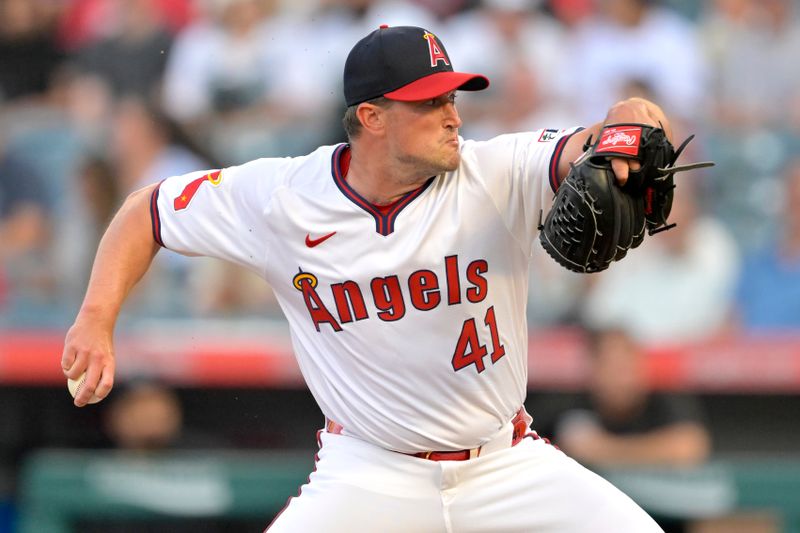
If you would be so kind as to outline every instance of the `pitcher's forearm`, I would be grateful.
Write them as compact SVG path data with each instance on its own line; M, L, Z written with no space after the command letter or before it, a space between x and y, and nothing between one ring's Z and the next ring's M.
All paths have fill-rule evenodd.
M101 240L95 259L89 283L79 316L88 315L112 329L122 305L130 291L146 272L159 248L152 235L150 217L150 200L151 194L156 185L152 185L133 193L128 197L113 219Z

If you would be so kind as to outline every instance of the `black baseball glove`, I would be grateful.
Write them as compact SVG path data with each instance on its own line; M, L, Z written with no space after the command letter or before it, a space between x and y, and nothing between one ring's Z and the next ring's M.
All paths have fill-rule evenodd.
M646 231L652 234L675 227L667 221L671 209L674 191L673 173L713 165L709 162L678 166L673 165L693 137L687 138L676 151L662 129L642 124L612 124L604 127L596 143L587 140L583 155L571 165L571 170L559 187L552 207L540 229L540 240L545 251L561 265L572 271L588 273L606 270L612 261L623 259L629 249L640 246ZM619 186L611 166L610 158L636 159L642 164L639 170L630 172L628 180L624 187Z

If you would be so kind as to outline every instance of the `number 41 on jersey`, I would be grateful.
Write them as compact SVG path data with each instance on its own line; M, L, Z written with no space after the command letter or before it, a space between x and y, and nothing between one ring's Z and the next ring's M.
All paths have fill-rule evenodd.
M487 347L481 343L478 336L476 323L474 318L465 320L453 355L452 362L454 370L458 371L472 364L476 366L478 373L485 371L484 357L488 355ZM494 307L490 306L487 310L483 323L490 329L492 347L491 360L493 364L505 355L505 348L500 342L496 321Z

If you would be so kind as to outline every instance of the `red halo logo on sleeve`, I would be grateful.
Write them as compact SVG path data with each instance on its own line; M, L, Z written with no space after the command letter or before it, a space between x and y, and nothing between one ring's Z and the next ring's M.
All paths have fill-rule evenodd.
M222 179L222 170L214 170L188 183L179 195L174 199L173 206L175 211L180 211L186 209L200 187L204 182L208 181L214 186L218 186Z

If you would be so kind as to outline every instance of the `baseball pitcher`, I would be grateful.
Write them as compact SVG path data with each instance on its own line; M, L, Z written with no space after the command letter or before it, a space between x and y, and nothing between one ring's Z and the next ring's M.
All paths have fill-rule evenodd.
M244 265L261 275L273 288L290 325L293 347L303 375L327 420L318 434L319 451L315 472L268 529L272 532L660 532L654 521L624 494L538 436L523 405L528 381L526 307L529 259L536 240L545 234L547 251L565 266L582 271L600 270L639 242L645 230L665 225L672 196L664 182L674 161L669 122L657 105L636 98L613 105L603 121L587 128L550 129L505 135L481 142L460 138L456 92L485 90L490 83L483 75L455 72L444 46L435 34L418 27L380 27L353 46L344 68L345 128L350 142L321 148L304 157L259 159L239 166L170 177L130 195L112 222L100 244L85 300L67 336L61 362L65 375L74 378L86 371L86 383L74 401L80 408L95 394L102 399L112 390L115 365L112 332L123 301L162 247L182 254L212 256ZM594 190L585 184L599 174L609 182ZM570 221L594 218L591 228Z

